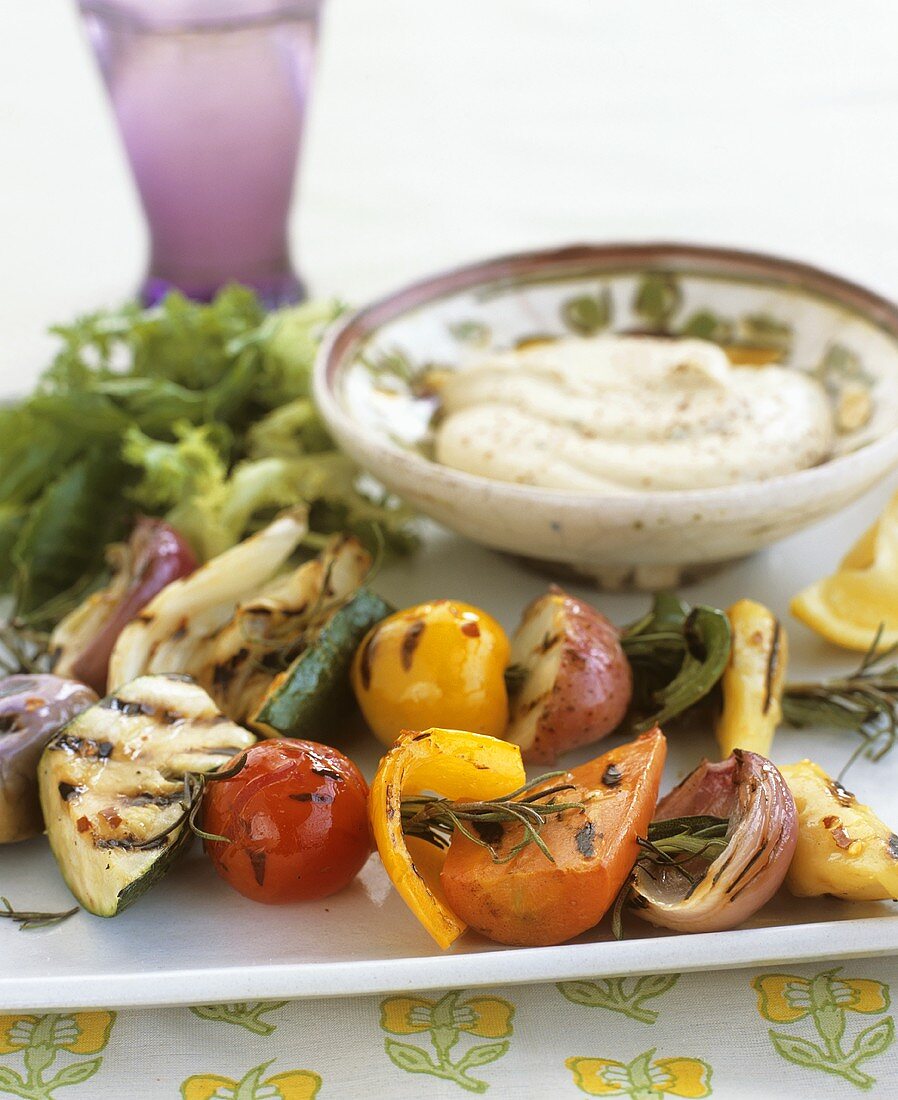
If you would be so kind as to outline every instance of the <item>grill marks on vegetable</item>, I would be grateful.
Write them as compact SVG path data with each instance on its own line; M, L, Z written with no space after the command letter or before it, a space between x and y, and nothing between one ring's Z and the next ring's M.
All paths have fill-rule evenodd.
M288 794L288 798L294 801L321 804L332 804L334 801L334 795L329 793L319 792L296 792L298 793Z
M838 847L844 849L849 848L853 842L843 826L840 818L836 815L828 815L822 819L823 826L829 831Z
M374 631L369 636L364 645L360 658L360 663L359 668L362 685L366 691L370 689L372 677L373 656L378 637L378 632Z
M596 853L595 840L596 842L596 832L594 822L588 821L576 832L576 842L579 852L586 858L594 858Z
M323 766L314 766L310 769L314 774L332 779L337 782L342 782L343 777L338 772Z
M619 786L623 779L623 775L620 769L614 764L610 764L606 769L602 776L602 782L604 786L611 787Z
M101 708L111 710L126 717L134 717L138 716L151 717L157 722L164 725L173 725L185 721L185 715L163 707L158 707L145 702L123 699L111 694L98 703ZM213 724L221 721L227 721L224 715L210 716L210 720Z
M162 874L190 837L186 816L203 786L192 777L220 769L224 761L254 744L255 737L223 717L205 691L192 681L161 675L142 677L77 716L50 744L41 761L39 777L42 803L51 845L70 888L89 912L114 916Z
M412 666L415 651L426 628L426 623L422 618L410 624L403 638L400 649L401 664L405 671L409 671ZM370 667L367 678L370 684ZM363 669L363 680L365 678Z
M239 672L242 666L250 654L249 648L243 646L226 661L215 665L212 672L212 685L216 690L226 691Z
M251 850L247 853L251 864L256 882L260 887L264 885L266 866L266 855L265 851Z
M847 807L856 804L856 796L845 788L838 780L834 779L829 785L831 791L836 799L841 805Z
M81 737L66 733L62 733L50 743L49 748L53 750L60 750L78 757L92 757L101 760L106 760L112 756L114 749L112 742L107 740L99 741L86 737Z
M780 620L775 620L773 635L768 658L765 679L765 694L762 709L762 713L766 715L769 711L774 697L774 687L778 671L782 640L782 630Z

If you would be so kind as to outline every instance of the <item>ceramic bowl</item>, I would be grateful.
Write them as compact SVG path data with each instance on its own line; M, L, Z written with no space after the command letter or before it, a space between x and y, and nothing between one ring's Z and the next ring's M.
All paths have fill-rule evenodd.
M722 564L743 557L842 508L898 464L898 308L854 284L803 264L746 252L672 244L582 246L513 255L464 267L422 280L347 316L324 341L315 366L314 391L321 413L338 442L365 470L424 514L481 544L614 588L662 588L690 581ZM451 369L475 349L508 349L540 338L630 330L697 335L723 343L734 362L775 362L819 376L830 395L840 429L835 453L821 465L783 476L720 488L602 494L542 489L465 474L440 465L430 457L435 399L418 382L430 368Z

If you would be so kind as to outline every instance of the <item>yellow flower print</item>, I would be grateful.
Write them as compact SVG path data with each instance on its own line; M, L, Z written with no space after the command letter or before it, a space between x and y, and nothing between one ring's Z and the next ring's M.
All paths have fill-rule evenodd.
M321 1086L321 1078L315 1073L305 1070L293 1070L262 1079L272 1061L251 1068L240 1080L213 1074L193 1075L181 1084L181 1093L183 1100L313 1100Z
M0 1016L0 1053L5 1055L21 1053L24 1070L24 1076L7 1065L0 1067L0 1090L11 1095L27 1097L31 1100L52 1100L54 1092L59 1088L83 1083L98 1071L102 1063L102 1058L85 1058L81 1056L96 1054L106 1047L116 1015L108 1010L65 1014L21 1014ZM61 1054L75 1056L75 1060L67 1060L52 1076L48 1075Z
M655 1069L660 1070L662 1075L659 1079L660 1083L655 1085L655 1091L679 1097L692 1098L702 1098L711 1095L710 1080L710 1067L700 1060L688 1058L658 1059L654 1064Z
M395 996L383 1001L381 1007L381 1028L394 1034L412 1034L430 1029L431 1011L436 1002L420 998L403 997Z
M614 1060L579 1057L573 1057L566 1060L566 1067L572 1071L575 1083L582 1091L594 1096L620 1095L624 1092L625 1064Z
M429 1034L435 1057L423 1048L389 1039L385 1039L385 1051L395 1065L406 1072L426 1074L450 1081L469 1091L484 1092L488 1083L469 1076L468 1070L494 1061L506 1054L513 1029L514 1006L502 998L478 996L462 1000L460 991L451 991L438 1000L411 996L397 996L386 998L381 1004L381 1028L394 1035ZM481 1038L506 1041L488 1043L469 1047L459 1060L454 1062L452 1052L464 1033Z
M753 984L758 994L758 1010L761 1015L772 1022L791 1023L811 1014L813 996L829 1001L843 1009L868 1014L880 1013L889 1007L889 989L878 981L866 979L839 979L833 976L837 972L827 972L814 979L785 974L765 975L755 979Z
M433 1027L448 1026L480 1037L491 1038L503 1038L511 1035L514 1007L504 999L485 997L473 997L458 1004L458 993L449 995L454 998L447 1019L442 1018L445 1008L445 998L439 1002L430 999L410 997L390 997L383 1001L381 1007L381 1028L395 1034L411 1034L429 1030Z
M97 1053L107 1045L111 1029L115 1020L115 1014L107 1011L95 1011L56 1016L16 1015L0 1016L0 1054L12 1053L29 1046L35 1036L35 1029L43 1022L50 1022L49 1038L40 1041L47 1041L56 1048L76 1054Z
M75 1013L72 1018L78 1033L76 1038L71 1041L67 1041L59 1044L65 1049L74 1054L91 1054L101 1051L107 1045L116 1014L106 1011Z
M512 1033L511 1021L514 1013L514 1006L502 999L496 998L474 997L463 1003L460 1011L463 1016L469 1013L473 1016L473 1020L459 1025L461 1029L473 1035L486 1038L504 1038Z
M758 1009L761 1016L774 1023L793 1024L806 1019L811 1020L821 1042L817 1043L795 1034L770 1030L769 1034L774 1047L781 1056L797 1065L839 1075L860 1088L870 1089L876 1080L858 1068L860 1063L885 1051L894 1042L894 1022L890 1016L860 1031L846 1050L844 1039L849 1011L869 1015L885 1012L890 1005L889 988L876 980L843 978L838 968L821 972L810 978L787 974L770 974L757 976L752 983L758 997Z
M711 1095L711 1067L701 1060L681 1057L653 1060L654 1049L644 1052L628 1064L610 1059L575 1057L567 1059L565 1064L573 1075L575 1084L588 1095L630 1097L634 1100L656 1100L661 1096L674 1096L697 1100Z
M232 1095L237 1082L231 1078L210 1074L194 1075L183 1082L181 1088L183 1100L211 1100L217 1093L221 1095L228 1089Z
M8 1054L27 1046L31 1030L38 1020L38 1016L18 1014L0 1016L0 1054Z

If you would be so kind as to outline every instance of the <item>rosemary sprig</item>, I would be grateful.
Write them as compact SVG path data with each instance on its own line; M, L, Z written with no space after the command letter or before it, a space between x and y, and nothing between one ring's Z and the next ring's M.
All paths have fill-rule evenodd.
M782 703L783 717L793 727L819 726L848 730L859 735L862 739L842 770L842 776L860 756L876 762L890 751L898 740L898 644L880 650L879 645L885 625L881 623L870 647L854 671L843 677L833 677L817 682L789 683L785 689Z
M0 901L4 908L0 910L0 918L7 918L17 923L22 931L32 929L54 926L64 921L79 911L80 907L75 906L69 910L60 912L20 911L15 909L6 897L0 897Z
M546 782L568 774L564 771L554 771L533 780L500 799L468 802L425 796L402 799L400 814L403 832L408 836L418 837L440 848L449 847L453 831L458 831L474 843L489 850L494 863L507 863L531 843L535 843L546 858L554 864L554 858L539 833L551 816L583 808L582 803L557 801L554 796L575 788L570 783L545 788ZM495 846L501 841L505 825L519 824L523 826L523 838L503 855Z
M134 851L151 850L162 845L171 834L185 824L191 832L203 839L230 843L230 838L204 831L196 821L202 806L203 794L207 783L232 778L241 772L247 763L247 756L245 751L230 768L207 773L186 772L184 776L184 795L180 803L181 813L171 824L155 835L140 842L122 840L115 843L116 847Z
M672 868L694 888L704 874L696 874L686 866L693 860L701 859L710 864L726 849L729 819L708 815L694 815L652 822L649 826L646 837L637 837L640 851L636 864L652 876L654 867ZM611 911L611 930L615 939L622 939L623 912L631 894L635 868L619 892Z
M729 823L727 819L708 815L696 815L654 822L650 824L646 838L637 838L641 851L637 861L643 865L654 864L673 867L692 884L697 878L683 866L694 858L702 858L711 863L726 848Z

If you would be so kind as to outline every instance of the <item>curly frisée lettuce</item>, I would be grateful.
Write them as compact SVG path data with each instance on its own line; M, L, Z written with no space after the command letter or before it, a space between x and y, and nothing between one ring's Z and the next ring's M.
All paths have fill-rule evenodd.
M144 510L165 512L167 520L182 533L202 560L208 560L234 545L245 533L261 527L261 520L299 501L309 502L312 509L310 530L305 543L319 549L331 531L354 532L371 546L374 531L391 550L402 550L412 545L405 527L408 515L385 498L377 499L361 491L358 470L348 457L331 448L306 454L296 450L299 436L284 436L283 446L294 453L250 457L235 464L229 472L215 443L215 428L181 423L174 425L175 442L156 441L133 427L127 431L122 452L126 462L142 470L141 480L130 492L130 498ZM250 455L272 449L278 436L265 434L266 416L255 425L247 439Z
M88 316L54 330L62 346L31 396L0 412L0 595L14 595L17 612L38 623L56 618L67 601L96 584L104 572L103 545L124 535L137 512L164 516L184 534L202 560L214 556L267 523L281 508L303 502L310 510L309 546L318 549L333 531L349 531L371 547L402 553L414 547L407 510L378 490L365 487L352 463L337 451L310 399L310 372L320 337L342 308L333 302L309 303L267 314L251 290L231 285L210 304L193 303L175 292L152 310L129 306Z

